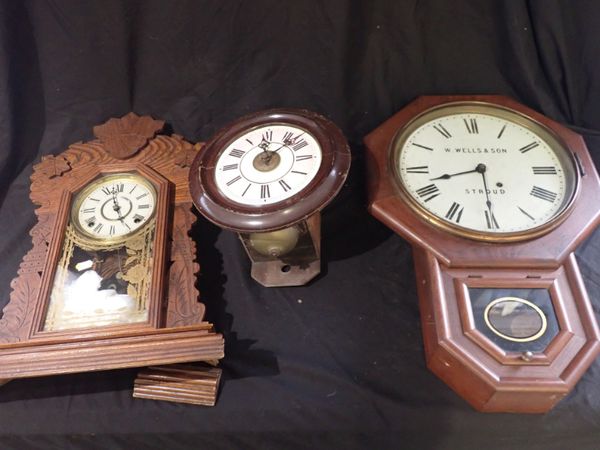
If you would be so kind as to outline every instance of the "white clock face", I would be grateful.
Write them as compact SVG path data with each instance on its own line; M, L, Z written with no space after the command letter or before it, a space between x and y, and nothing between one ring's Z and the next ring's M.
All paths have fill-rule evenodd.
M138 230L152 217L156 204L156 193L150 183L140 176L129 174L118 174L103 177L97 180L87 188L83 190L74 203L73 219L81 230L91 237L102 239L112 239L122 237Z
M215 178L218 189L229 199L240 204L251 206L260 206L272 204L291 198L307 186L316 175L321 164L322 156L321 147L313 136L306 130L295 126L280 124L272 124L258 127L239 136L219 155L215 170Z
M424 116L397 145L396 162L401 184L416 203L428 213L453 227L479 232L483 235L497 235L501 233L523 233L546 224L556 218L568 205L575 191L576 175L570 159L566 152L554 138L537 124L525 120L515 113L503 110L501 114L495 114L493 108L480 107L480 112L452 112L450 108L445 113L435 112L432 117Z

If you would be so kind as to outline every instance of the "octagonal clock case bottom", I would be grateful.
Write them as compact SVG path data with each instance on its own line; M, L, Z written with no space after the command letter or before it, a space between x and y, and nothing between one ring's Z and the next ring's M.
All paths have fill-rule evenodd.
M292 286L305 284L320 273L320 212L337 194L342 187L349 171L351 157L347 142L340 129L328 119L316 113L299 109L273 109L245 116L227 125L210 139L194 160L190 172L190 188L195 205L202 215L222 228L237 232L252 263L251 276L264 286Z
M569 129L511 99L501 96L429 96L416 99L364 138L367 146L369 209L374 216L412 243L427 366L469 403L480 411L535 413L546 412L568 394L600 352L600 332L573 252L600 222L600 180L583 139Z

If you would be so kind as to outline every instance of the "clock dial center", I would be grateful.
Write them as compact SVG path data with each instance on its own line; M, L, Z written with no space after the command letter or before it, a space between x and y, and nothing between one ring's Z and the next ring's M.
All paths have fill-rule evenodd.
M109 221L118 221L128 216L131 212L133 208L133 205L130 199L126 197L122 197L118 198L113 199L109 199L102 205L101 210L101 214L103 218Z
M277 152L269 150L265 150L254 157L253 162L253 167L260 172L269 172L275 170L280 165L281 161L281 157Z

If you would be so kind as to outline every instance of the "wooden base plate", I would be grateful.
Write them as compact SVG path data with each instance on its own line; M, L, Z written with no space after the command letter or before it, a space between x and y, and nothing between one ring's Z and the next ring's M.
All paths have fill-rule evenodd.
M207 406L215 406L222 370L214 367L185 364L173 364L175 365L156 366L145 368L139 372L134 384L133 397Z

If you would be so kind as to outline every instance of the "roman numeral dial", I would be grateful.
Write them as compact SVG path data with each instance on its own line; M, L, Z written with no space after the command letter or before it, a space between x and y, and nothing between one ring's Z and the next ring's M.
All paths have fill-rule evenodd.
M299 127L283 124L273 123L252 129L237 136L217 157L214 172L214 178L218 189L224 197L236 203L248 206L262 206L281 202L296 195L308 186L319 170L322 158L321 147L313 135L308 131Z
M464 209L459 203L455 202L453 202L445 216L445 218L449 220L453 220L457 223L460 223L460 220L462 216Z
M576 177L570 155L544 131L536 132L542 127L533 121L529 125L521 115L503 110L499 113L493 106L475 105L467 107L447 107L432 110L416 118L395 138L392 153L396 166L395 172L396 180L410 200L409 205L419 210L421 214L437 219L430 221L435 224L443 222L458 233L481 236L502 233L521 233L542 226L552 220L563 211L575 189L573 181Z
M89 237L99 240L112 240L122 238L141 229L154 214L156 203L156 191L152 184L143 177L135 173L123 173L103 176L86 186L75 197L73 203L72 220L76 228Z

